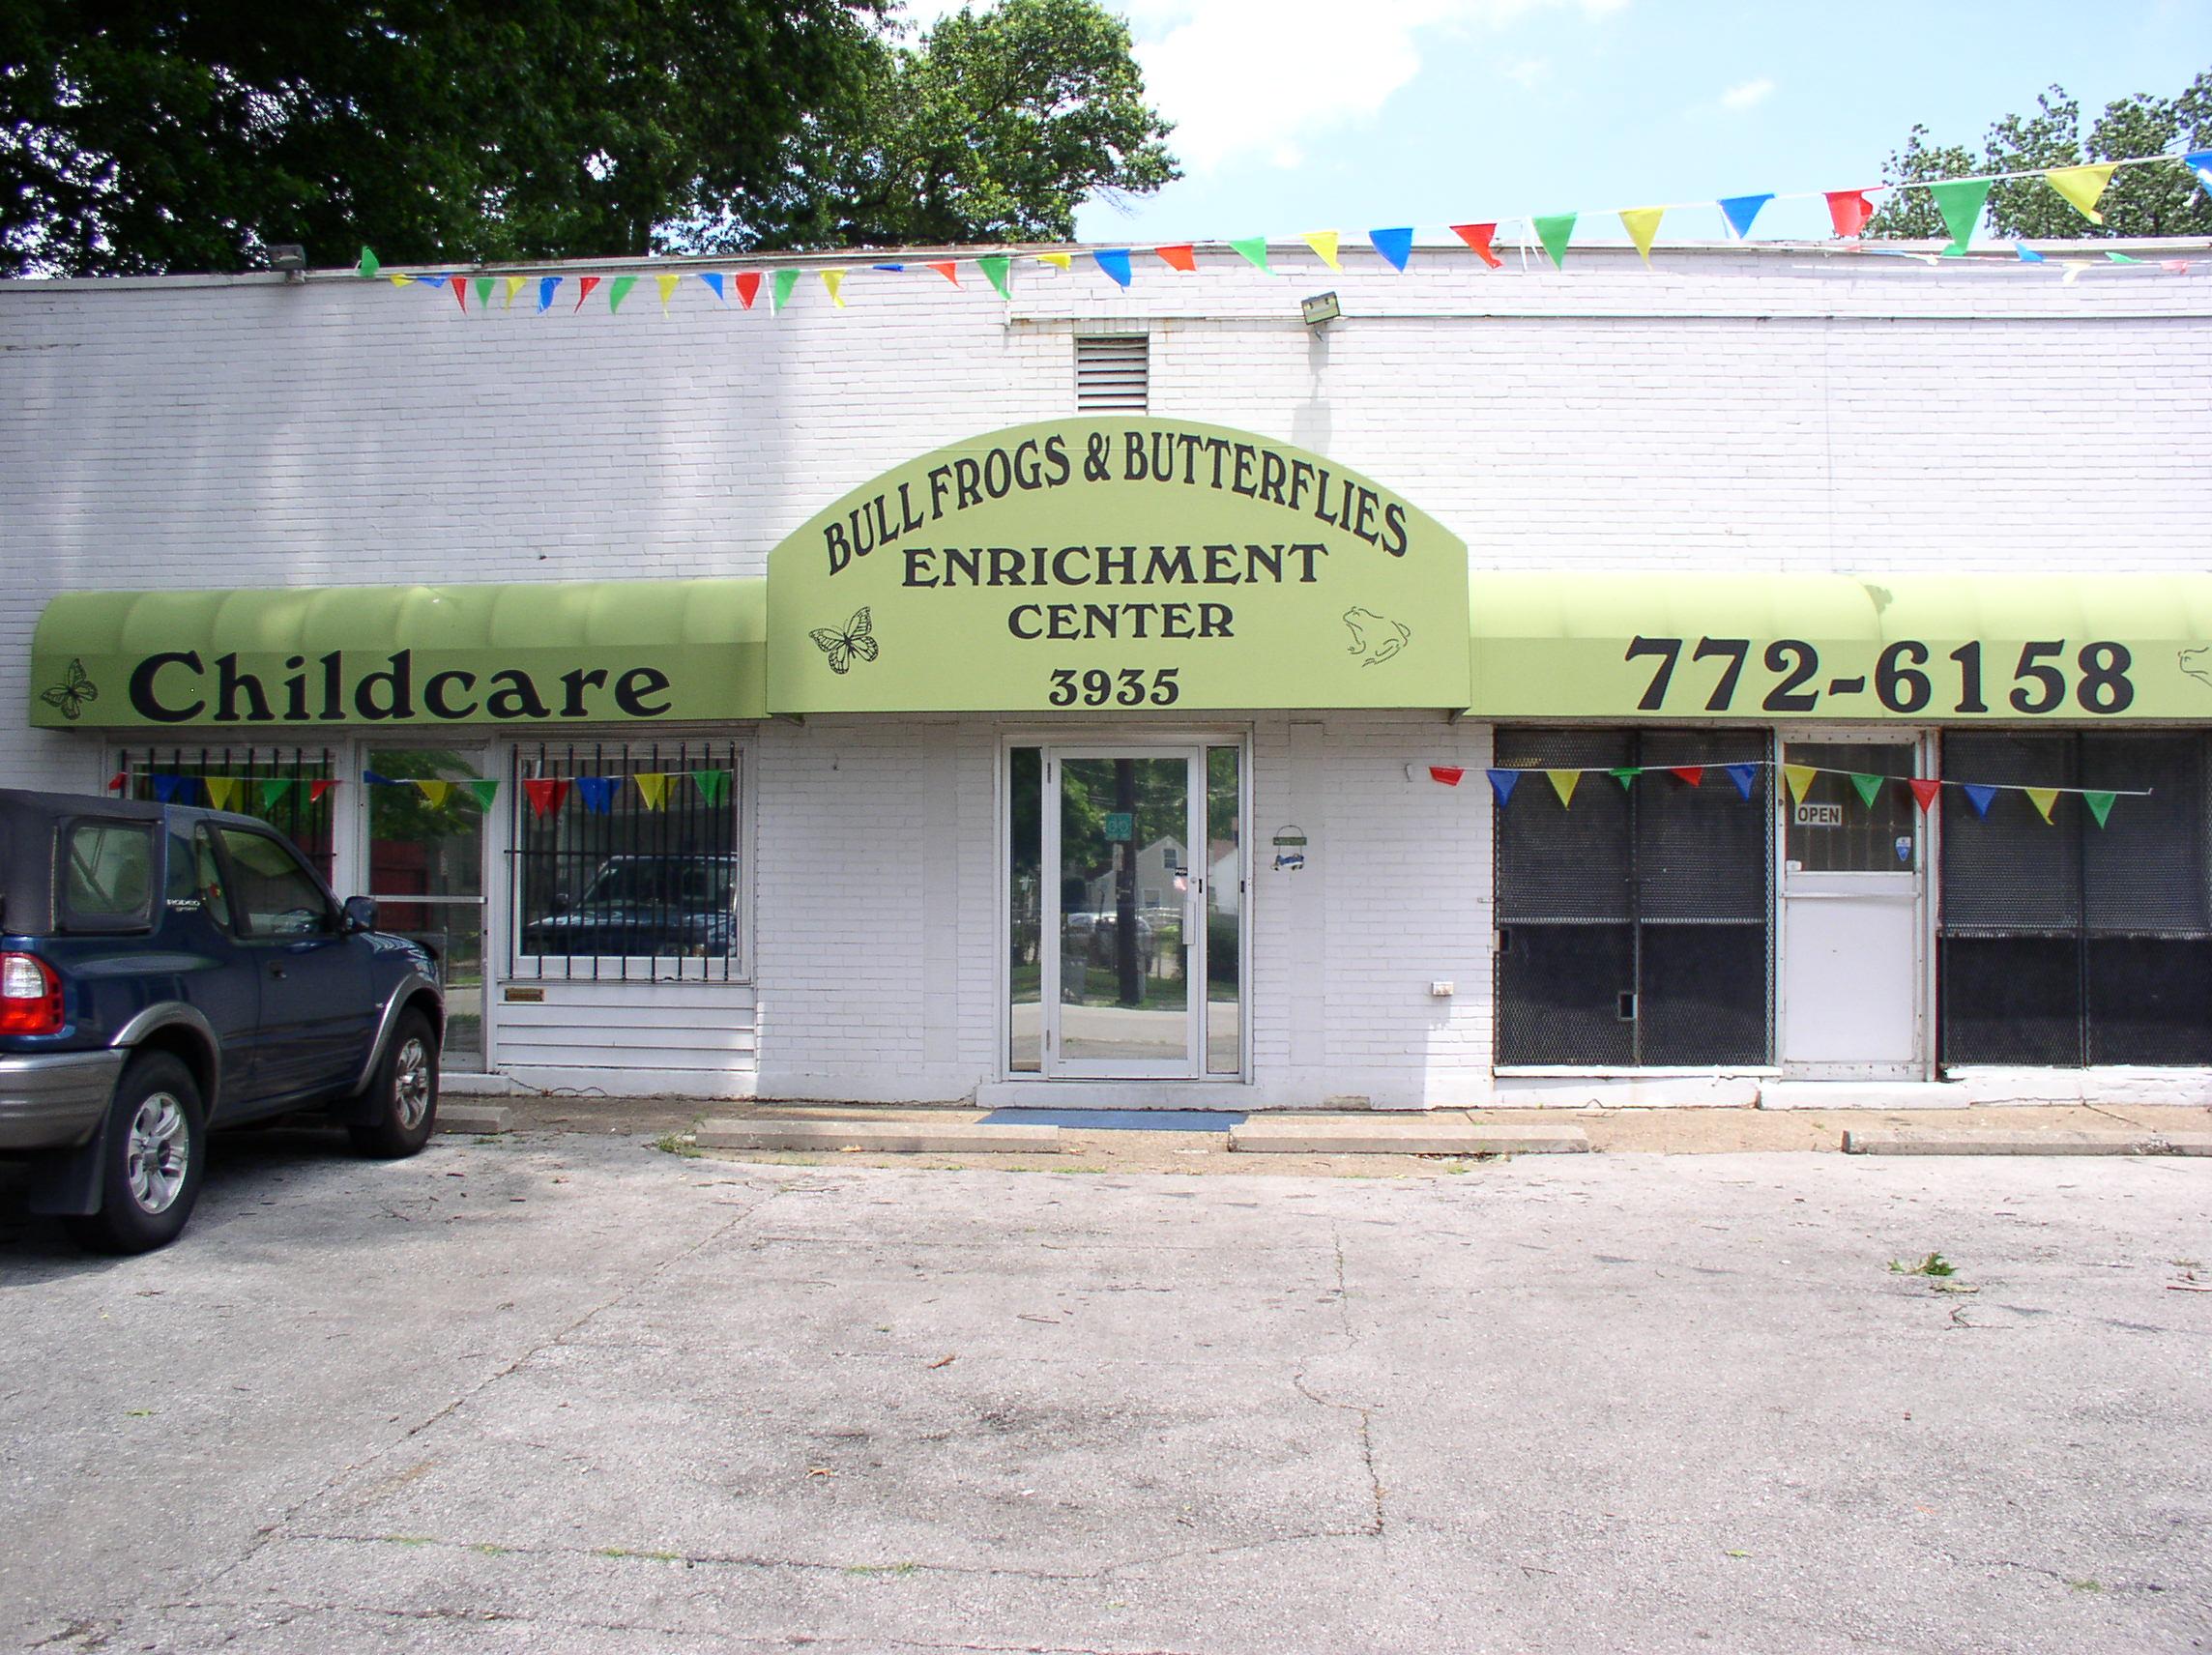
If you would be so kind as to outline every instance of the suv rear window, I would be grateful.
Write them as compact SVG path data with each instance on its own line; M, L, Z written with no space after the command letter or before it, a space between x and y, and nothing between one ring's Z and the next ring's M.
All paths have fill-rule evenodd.
M151 824L79 820L68 825L64 844L64 927L81 931L113 931L142 929L148 925L153 886L153 828Z

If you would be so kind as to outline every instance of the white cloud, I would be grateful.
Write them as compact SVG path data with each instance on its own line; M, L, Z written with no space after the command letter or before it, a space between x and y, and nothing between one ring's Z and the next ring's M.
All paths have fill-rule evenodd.
M1295 165L1330 128L1372 117L1419 72L1424 32L1498 29L1536 12L1569 9L1593 16L1617 12L1628 0L1361 0L1355 10L1341 0L1126 0L1149 98L1177 128L1169 143L1187 172L1197 176L1241 157L1258 156L1278 166Z
M1504 66L1501 72L1505 77L1513 81L1525 90L1532 90L1550 78L1552 67L1549 61L1541 58L1530 58L1517 61Z
M1763 102L1776 90L1776 83L1770 78L1761 76L1741 83L1729 89L1722 94L1719 101L1723 107L1732 110L1742 110L1751 108Z

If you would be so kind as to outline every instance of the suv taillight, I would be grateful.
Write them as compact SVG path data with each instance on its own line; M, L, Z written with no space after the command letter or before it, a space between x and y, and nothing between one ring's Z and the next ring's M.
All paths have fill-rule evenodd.
M63 998L60 980L43 961L27 953L0 953L0 1034L45 1034L59 1031L64 1025Z

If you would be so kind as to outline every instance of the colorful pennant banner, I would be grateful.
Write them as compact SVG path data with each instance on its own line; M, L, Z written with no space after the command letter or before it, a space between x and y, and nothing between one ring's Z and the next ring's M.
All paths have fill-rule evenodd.
M1730 239L1746 241L1761 210L1774 200L1825 200L1834 236L1853 245L1850 250L1934 259L1937 256L1860 245L1879 194L1923 191L1934 204L1953 238L1943 256L1964 256L1995 183L2039 178L2092 224L2105 222L2098 204L2122 167L2181 164L2212 193L2212 150L1955 178L1871 185L1855 189L1742 194L1697 202L1672 202L1609 210L1647 266L1666 214L1715 209ZM1125 289L1136 279L1133 253L1145 250L1177 275L1197 274L1204 249L1232 251L1252 268L1273 276L1269 236L1158 243L1148 247L1058 248L1012 253L982 253L918 263L880 262L864 268L888 276L937 275L958 287L963 265L978 271L1001 299L1007 297L1015 258L1071 275L1080 252L1111 282ZM1539 251L1554 269L1563 269L1579 221L1604 214L1564 211L1441 226L1494 271L1504 264L1493 244L1500 225L1515 225L1525 264ZM354 272L359 277L451 293L465 315L473 286L478 315L484 314L497 282L505 281L507 309L529 275L385 272L372 249L364 247ZM763 281L763 270L661 271L654 272L664 314L689 273L724 306L732 274L743 309L751 310ZM1421 226L1399 225L1366 230L1367 242L1381 260L1402 274L1412 263ZM639 276L579 276L573 315L605 280L609 312L617 312ZM1339 272L1342 231L1305 231L1296 237L1326 269ZM792 301L802 270L789 266L768 270L771 313L780 314ZM832 308L845 309L851 267L814 267ZM2051 263L2023 242L2004 254L2006 266ZM563 276L539 276L537 314L547 312ZM2095 259L2058 260L2067 283L2100 265ZM2204 260L2159 260L2159 269L2181 275ZM2108 252L2106 265L2144 264L2129 255Z

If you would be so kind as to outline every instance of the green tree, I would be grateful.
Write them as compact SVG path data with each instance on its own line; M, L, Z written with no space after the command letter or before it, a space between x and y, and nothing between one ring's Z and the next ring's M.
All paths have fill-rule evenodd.
M992 9L947 15L914 47L876 38L860 78L791 141L784 186L747 210L695 219L678 230L676 239L700 249L888 246L1068 239L1085 198L1149 194L1181 175L1163 141L1172 129L1147 104L1126 24L1093 0L1005 0Z
M662 222L766 189L792 133L866 72L884 0L293 0L266 7L222 0L0 0L0 269L77 275L256 268L273 242L302 242L324 262L347 261L364 242L395 262L646 253Z
M2079 103L2055 84L2039 98L2033 113L2005 115L1989 127L1979 155L1962 145L1932 145L1925 127L1916 125L1884 166L1884 181L1894 183L2051 168L2212 148L2212 70L2207 70L2173 99L2139 94L2110 102L2082 137ZM2115 173L2098 207L2106 221L2098 226L2038 178L2003 181L1993 186L1986 212L1989 224L1997 235L2023 239L2198 236L2212 234L2212 201L2186 168L2176 164L2125 167ZM1948 233L1927 190L1902 190L1887 195L1869 228L1872 236L1946 239Z

